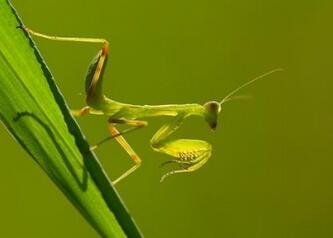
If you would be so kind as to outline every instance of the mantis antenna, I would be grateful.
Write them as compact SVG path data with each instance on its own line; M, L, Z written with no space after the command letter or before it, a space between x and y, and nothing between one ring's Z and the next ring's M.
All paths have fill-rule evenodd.
M285 69L280 68L276 68L253 79L245 83L239 87L230 92L230 93L221 100L219 104L221 105L226 102L230 100L231 100L231 96L233 95L240 90L245 87L253 83L258 80L270 75L276 72L282 71Z

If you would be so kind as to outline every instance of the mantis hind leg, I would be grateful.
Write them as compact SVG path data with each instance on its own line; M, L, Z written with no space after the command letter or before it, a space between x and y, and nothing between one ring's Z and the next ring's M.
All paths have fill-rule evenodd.
M154 150L163 153L167 154L175 158L175 159L165 162L161 165L168 163L176 163L180 165L181 169L175 170L170 171L162 176L160 181L162 182L167 177L173 174L181 173L192 172L198 169L204 165L211 156L212 147L208 142L200 140L186 139L177 139L175 140L169 139L169 136L177 130L182 124L186 116L185 114L179 114L175 119L168 123L162 126L155 134L151 140L151 144Z
M87 106L85 107L84 107L78 110L71 110L72 115L76 117L79 117L84 116L90 114L90 108L91 107Z
M89 70L87 75L86 84L86 99L87 103L93 104L97 102L103 96L102 94L101 83L100 83L103 72L104 67L106 63L109 49L109 43L106 39L100 38L73 37L54 36L48 35L42 33L36 32L27 27L23 26L17 27L22 29L26 32L38 37L54 41L74 42L91 43L96 43L103 44L103 46L89 66ZM85 114L81 114L78 112L77 116L87 115Z

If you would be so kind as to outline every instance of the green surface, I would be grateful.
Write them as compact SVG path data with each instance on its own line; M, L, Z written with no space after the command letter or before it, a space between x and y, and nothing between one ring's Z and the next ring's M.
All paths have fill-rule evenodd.
M116 238L125 237L141 237L131 218L113 188L97 160L89 150L89 146L84 139L77 125L73 119L44 62L35 48L33 43L22 29L18 28L22 23L15 12L6 0L0 0L0 7L0 103L0 119L16 140L47 174L102 237Z
M277 237L319 237L333 237L333 193L331 188L333 179L333 145L332 76L333 34L331 30L333 1L262 1L142 1L138 2L118 1L22 1L14 0L14 4L27 26L44 33L73 36L106 37L111 43L111 55L105 75L105 90L108 95L120 101L139 104L154 104L195 102L202 103L212 99L219 100L232 89L258 75L280 66L286 70L257 83L241 93L254 96L253 100L239 100L224 106L218 129L212 134L202 119L190 118L181 130L176 133L175 138L195 138L208 140L213 146L213 155L207 165L195 173L171 177L160 185L159 178L165 171L157 166L169 157L153 152L149 146L149 139L165 119L149 120L149 127L126 136L144 162L140 169L116 187L145 236L162 238L173 237ZM0 127L1 164L0 237L99 237L40 169L4 129ZM80 108L84 103L84 77L88 64L99 48L95 45L63 43L35 39L69 105L73 108ZM126 153L115 142L102 146L97 153L109 176L115 178L132 165ZM106 118L91 116L78 120L91 145L107 135Z

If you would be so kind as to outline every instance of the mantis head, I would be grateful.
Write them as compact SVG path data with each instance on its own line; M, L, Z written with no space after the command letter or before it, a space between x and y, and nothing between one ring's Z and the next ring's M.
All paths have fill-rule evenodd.
M222 104L226 103L226 102L236 98L237 97L232 97L236 92L260 79L261 79L271 74L279 71L283 71L283 69L279 68L277 68L259 76L245 83L232 91L219 102L215 101L210 101L206 103L203 105L205 109L204 116L206 121L212 130L215 130L217 126L218 122L218 116L221 111L222 105Z
M215 101L210 101L204 104L205 112L205 119L211 129L214 130L216 129L218 120L218 116L221 110L221 105L219 102Z

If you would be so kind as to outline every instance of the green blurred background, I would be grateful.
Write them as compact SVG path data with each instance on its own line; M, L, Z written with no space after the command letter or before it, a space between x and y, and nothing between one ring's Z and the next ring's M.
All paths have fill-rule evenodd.
M111 41L111 55L105 77L105 87L108 95L117 100L136 104L203 103L209 100L219 100L231 90L254 77L277 67L282 67L286 71L270 76L239 93L255 96L252 100L238 100L224 106L218 130L212 134L201 118L189 118L181 129L176 133L175 138L195 138L207 140L213 144L213 155L207 165L195 173L171 177L160 185L159 178L166 170L157 166L170 157L154 152L149 145L149 139L167 118L149 119L149 127L126 136L143 160L143 167L116 187L146 237L243 237L333 237L333 172L333 123L332 41L333 1L240 0L126 1L94 0L68 1L63 0L35 1L12 1L26 25L40 32L68 36L103 37ZM32 237L99 237L44 173L1 126L0 131L1 161L0 238ZM83 81L88 64L99 48L95 45L63 43L35 39L69 105L74 109L84 105ZM131 165L128 155L113 141L100 148L97 153L110 177L115 178ZM94 144L107 135L106 118L90 116L78 120L90 143Z

